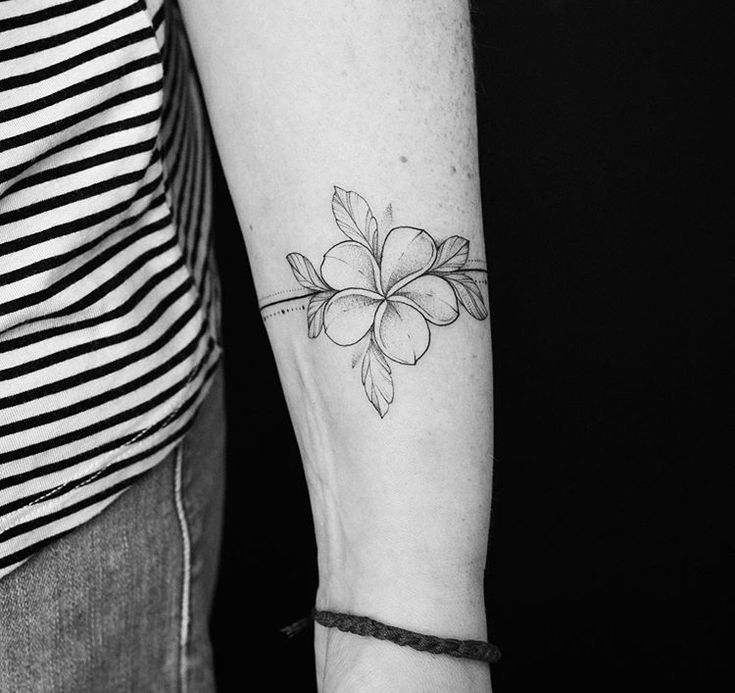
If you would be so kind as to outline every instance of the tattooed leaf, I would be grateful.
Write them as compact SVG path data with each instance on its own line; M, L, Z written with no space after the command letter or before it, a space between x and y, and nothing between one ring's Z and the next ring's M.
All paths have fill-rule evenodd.
M357 348L352 357L351 362L351 366L354 370L358 362L361 362L366 350L372 342L372 332L368 331L362 339L355 345Z
M444 241L438 248L437 256L431 271L441 273L455 272L463 268L468 258L469 250L469 241L463 237L457 236L451 236Z
M318 293L311 297L307 307L307 314L308 336L313 339L317 337L322 331L324 323L324 312L327 302L336 292L332 291L324 291Z
M313 291L318 291L329 290L330 288L321 278L309 259L298 253L291 253L286 256L294 275L297 280L303 287Z
M382 419L387 412L390 404L393 400L394 390L390 367L386 358L372 339L363 357L361 369L361 377L367 397Z
M332 202L332 207L336 222L342 232L351 239L364 245L374 253L377 246L377 222L366 200L354 191L347 191L335 186Z
M444 278L450 283L456 294L458 299L466 309L470 315L479 320L485 319L488 315L488 311L483 300L480 289L476 282L465 273L455 273L444 275Z

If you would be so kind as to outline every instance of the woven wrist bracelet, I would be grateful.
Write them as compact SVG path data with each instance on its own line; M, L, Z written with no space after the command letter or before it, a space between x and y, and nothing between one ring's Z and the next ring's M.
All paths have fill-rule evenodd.
M494 663L500 659L501 653L495 645L482 641L445 638L415 632L382 623L367 617L314 609L310 617L301 620L282 630L287 636L292 636L307 626L312 619L323 626L358 635L371 637L392 642L401 646L406 646L419 651L484 661Z

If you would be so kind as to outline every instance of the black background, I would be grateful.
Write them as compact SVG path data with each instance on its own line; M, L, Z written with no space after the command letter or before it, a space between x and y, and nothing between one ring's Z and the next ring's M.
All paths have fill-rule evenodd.
M482 177L494 349L496 462L487 590L490 635L504 653L494 672L494 693L537 691L652 691L707 690L724 658L725 621L733 606L717 576L728 552L725 524L725 490L705 465L715 458L692 424L693 409L706 404L693 390L703 377L689 318L692 263L685 243L687 179L700 146L697 129L681 126L686 94L696 88L694 57L685 50L691 12L686 4L501 0L473 3ZM315 547L308 498L298 453L256 300L237 223L221 172L217 179L216 239L224 292L228 425L228 490L221 572L212 625L219 685L222 691L315 691L310 632L288 641L278 629L310 611L316 586Z

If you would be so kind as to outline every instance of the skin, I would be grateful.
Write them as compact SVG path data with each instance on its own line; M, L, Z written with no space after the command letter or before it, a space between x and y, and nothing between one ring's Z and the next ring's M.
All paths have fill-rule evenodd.
M470 240L470 259L484 261L476 140L474 87L468 6L459 0L250 0L183 0L182 5L223 166L239 217L259 297L298 287L285 256L296 251L318 263L327 250L343 239L329 205L335 184L368 198L379 223L385 206L392 203L394 224L424 229L439 241L455 234ZM391 364L397 394L382 419L367 401L357 369L351 368L355 347L339 346L322 334L316 340L307 338L305 311L293 311L265 322L303 458L311 498L319 555L320 584L315 602L318 608L362 614L393 625L440 636L483 640L487 638L483 585L491 497L492 457L491 341L489 319L475 320L463 310L453 324L431 328L431 346L415 366ZM319 689L322 693L452 691L458 693L490 690L490 669L482 663L428 655L386 643L315 626L315 649ZM487 306L486 283L479 284Z

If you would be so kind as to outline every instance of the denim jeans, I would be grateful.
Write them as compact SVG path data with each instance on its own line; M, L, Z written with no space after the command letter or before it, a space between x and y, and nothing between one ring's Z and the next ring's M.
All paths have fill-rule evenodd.
M222 365L190 429L168 458L138 481L100 515L46 547L0 582L0 693L145 693L149 692L208 693L215 690L208 622L217 571L224 485L225 426Z

